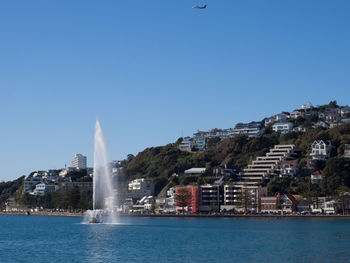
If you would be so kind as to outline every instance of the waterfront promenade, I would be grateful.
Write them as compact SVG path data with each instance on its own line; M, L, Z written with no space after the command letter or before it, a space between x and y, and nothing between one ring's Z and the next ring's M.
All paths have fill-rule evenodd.
M261 214L252 215L234 214L121 214L120 217L151 217L160 218L164 217L164 218L168 217L185 218L221 218L335 218L350 219L350 215L287 215L289 214L283 215ZM64 212L37 211L39 212L30 212L30 215L37 216L56 216L77 217L84 217L84 213ZM1 211L0 215L28 215L26 211L20 211L16 212L12 211Z

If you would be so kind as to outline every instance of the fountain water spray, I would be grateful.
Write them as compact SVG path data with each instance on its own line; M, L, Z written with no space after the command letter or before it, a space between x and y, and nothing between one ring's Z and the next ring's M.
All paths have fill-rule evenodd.
M93 187L93 210L88 210L86 213L86 217L88 217L89 222L93 223L100 222L99 218L102 216L106 216L106 221L110 223L116 223L116 218L115 209L116 203L114 190L112 177L112 173L111 168L109 164L108 159L106 144L104 138L101 127L100 123L97 119L95 127L94 146L94 160Z

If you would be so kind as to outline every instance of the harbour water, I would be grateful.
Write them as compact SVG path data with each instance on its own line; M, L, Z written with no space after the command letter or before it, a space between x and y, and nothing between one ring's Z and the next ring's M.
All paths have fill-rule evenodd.
M200 218L120 218L118 224L82 224L82 218L70 217L39 216L0 215L0 262L307 262L350 262L350 223L349 219L305 218L296 219Z

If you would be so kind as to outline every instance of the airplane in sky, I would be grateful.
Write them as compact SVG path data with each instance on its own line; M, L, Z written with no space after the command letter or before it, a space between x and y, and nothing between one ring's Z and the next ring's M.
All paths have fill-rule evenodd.
M193 8L200 9L204 9L208 6L207 5L201 6L196 5L196 6L191 7Z

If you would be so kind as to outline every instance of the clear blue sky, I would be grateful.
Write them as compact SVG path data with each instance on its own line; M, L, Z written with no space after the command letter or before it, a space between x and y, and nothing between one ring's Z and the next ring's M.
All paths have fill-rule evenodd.
M293 110L309 100L315 105L337 100L339 104L350 104L349 80L350 76L350 0L307 0L220 0L179 0L175 1L161 0L106 0L102 1L78 0L40 1L1 1L0 8L0 110L1 117L0 142L0 181L13 179L36 170L62 167L70 162L76 152L88 155L88 163L92 166L94 121L99 117L109 146L110 159L122 159L129 153L135 154L147 147L162 145L172 142L182 135L190 135L198 129L228 128L240 121L260 120L275 113ZM197 10L190 7L197 4L208 4L207 10Z

